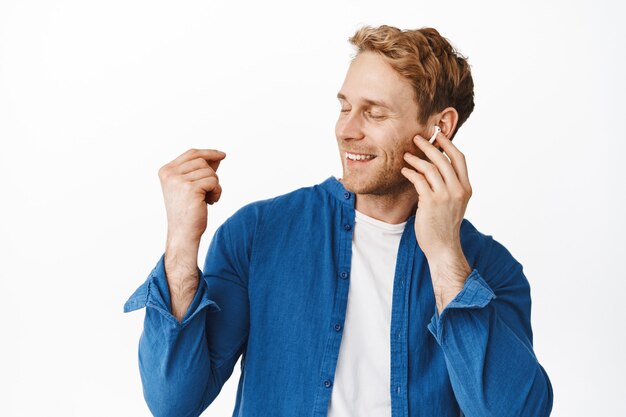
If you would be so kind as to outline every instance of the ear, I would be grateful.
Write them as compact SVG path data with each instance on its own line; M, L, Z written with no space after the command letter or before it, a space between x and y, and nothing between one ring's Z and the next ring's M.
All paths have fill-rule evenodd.
M449 139L452 140L453 133L454 133L459 119L458 112L452 107L448 107L441 112L439 114L435 120L437 125L441 128L441 132Z

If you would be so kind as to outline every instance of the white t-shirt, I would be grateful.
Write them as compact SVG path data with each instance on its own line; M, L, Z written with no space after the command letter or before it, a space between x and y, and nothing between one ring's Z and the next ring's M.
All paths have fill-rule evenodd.
M372 417L391 416L390 375L390 331L393 284L397 255L402 234L406 224L389 224L369 217L357 211L352 244L352 254L348 301L344 327L328 413L328 417Z

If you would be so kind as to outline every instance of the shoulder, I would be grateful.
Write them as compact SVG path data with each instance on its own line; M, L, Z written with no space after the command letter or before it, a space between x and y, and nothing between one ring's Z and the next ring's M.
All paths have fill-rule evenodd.
M513 284L505 282L510 278L515 276L523 278L516 284L526 286L527 282L523 275L521 264L504 245L495 239L492 235L486 234L480 231L467 219L463 219L460 230L462 247L465 255L473 268L477 269L483 278L491 285L496 287L507 284L508 285Z
M251 219L261 219L265 217L277 214L277 210L288 210L302 207L303 205L313 203L319 200L319 198L324 192L318 184L313 186L303 187L298 189L278 196L249 203L237 210L227 221L240 220L248 221Z
M303 230L310 227L314 222L312 213L320 212L316 208L324 199L320 198L326 192L317 185L302 188L271 198L257 201L244 205L228 218L216 231L212 239L212 247L222 248L229 253L235 253L241 261L249 262L256 251L263 248L267 249L273 246L267 242L285 235L285 231L296 230Z
M306 213L315 211L315 207L327 205L327 200L330 196L327 190L320 183L312 186L303 187L281 195L266 199L255 201L247 204L239 209L225 221L221 228L226 228L241 231L243 228L249 231L252 229L256 230L260 225L280 220L295 219L306 216ZM298 216L293 215L296 212Z
M467 251L466 256L470 256L478 258L484 258L488 255L498 257L513 257L510 253L500 242L496 241L492 235L486 234L480 231L467 219L463 219L460 231L462 247L463 247L464 251Z

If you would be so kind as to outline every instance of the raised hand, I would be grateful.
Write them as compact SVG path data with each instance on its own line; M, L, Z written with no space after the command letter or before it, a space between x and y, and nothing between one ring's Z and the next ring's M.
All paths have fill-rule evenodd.
M207 204L212 204L218 201L222 192L216 172L221 160L225 158L225 153L216 150L202 149L190 149L171 162L163 166L159 171L159 175L166 208L168 228L165 256L165 267L171 298L172 314L181 321L192 300L198 285L197 261L200 239L207 226Z
M417 240L429 263L438 309L442 310L462 288L467 277L472 271L463 253L460 238L460 228L472 191L468 176L465 157L444 134L440 133L436 137L436 141L444 151L445 155L426 139L419 135L415 135L414 142L430 161L418 157L409 153L404 154L405 161L415 169L403 168L401 173L414 185L418 195L418 204L415 220L415 231Z

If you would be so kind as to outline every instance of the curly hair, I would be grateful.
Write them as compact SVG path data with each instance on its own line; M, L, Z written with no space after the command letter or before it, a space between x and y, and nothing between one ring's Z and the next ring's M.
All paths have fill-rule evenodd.
M467 58L463 56L434 28L423 28L415 30L402 30L391 26L383 25L378 27L365 26L359 29L348 41L357 48L357 55L365 50L381 54L392 67L412 84L419 109L418 120L422 124L427 122L429 116L450 106L457 110L459 118L454 134L468 118L474 107L474 86Z

